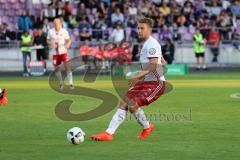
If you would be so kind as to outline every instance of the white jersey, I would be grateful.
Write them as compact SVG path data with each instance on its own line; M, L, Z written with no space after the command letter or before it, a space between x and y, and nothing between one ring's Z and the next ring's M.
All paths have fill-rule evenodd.
M140 52L140 62L143 70L144 69L150 64L150 59L148 58L154 57L158 58L158 64L156 72L152 72L146 75L144 79L144 81L152 81L161 80L165 81L165 79L163 75L163 70L161 66L162 61L161 63L162 55L161 46L158 41L151 36L144 42L144 43L142 48Z
M55 29L55 28L51 29L50 29L47 36L47 39L53 43L57 43L58 45L58 49L56 50L56 54L60 54L67 53L67 48L65 46L66 41L70 39L70 38L69 34L67 30L63 28L62 27L58 33Z

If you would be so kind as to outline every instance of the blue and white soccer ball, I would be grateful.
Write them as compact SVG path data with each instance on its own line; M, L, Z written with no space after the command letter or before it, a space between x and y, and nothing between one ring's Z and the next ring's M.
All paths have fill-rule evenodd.
M69 143L73 144L77 144L76 145L84 142L84 138L85 134L81 128L77 127L72 127L74 128L69 129L67 133L67 141L68 139Z

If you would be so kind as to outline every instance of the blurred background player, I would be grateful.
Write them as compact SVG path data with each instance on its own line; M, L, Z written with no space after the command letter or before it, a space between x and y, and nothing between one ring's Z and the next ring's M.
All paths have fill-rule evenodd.
M6 89L3 89L3 91L0 87L0 105L5 105L9 102L8 101L6 93Z
M125 119L128 111L132 113L138 122L143 128L141 134L136 138L143 139L147 138L154 128L154 125L148 121L146 116L144 112L140 107L148 105L155 101L164 93L165 87L165 79L162 73L162 66L166 63L162 56L161 47L157 40L151 36L152 32L153 21L148 18L141 18L138 23L138 29L137 29L139 37L143 43L143 46L140 53L140 62L143 70L139 72L134 76L130 79L131 87L123 98L119 105L119 107L116 112L113 116L111 121L106 131L99 133L101 134L92 135L91 138L98 141L109 141L113 140L113 136L116 130Z
M43 48L38 49L36 50L37 58L38 61L44 61L48 59L48 53L47 36L45 32L43 32L43 26L41 25L39 25L37 29L36 34L34 38L34 42L32 42L36 45L39 45L43 47Z
M71 39L67 30L63 28L62 27L61 19L57 18L54 21L54 28L49 31L48 34L47 38L48 42L49 43L51 48L55 50L55 54L53 56L53 63L54 67L56 70L56 75L60 83L60 88L62 91L64 84L62 76L60 69L60 68L57 67L63 62L64 63L65 71L66 71L70 89L74 89L72 73L70 65L68 63L68 50L70 47L71 43Z

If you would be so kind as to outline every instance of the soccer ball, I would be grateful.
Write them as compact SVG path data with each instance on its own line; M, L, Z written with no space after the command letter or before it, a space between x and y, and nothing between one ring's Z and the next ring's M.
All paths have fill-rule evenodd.
M69 129L67 133L67 140L72 144L79 144L84 142L84 138L85 134L82 130L82 129L78 127L74 127L70 129Z

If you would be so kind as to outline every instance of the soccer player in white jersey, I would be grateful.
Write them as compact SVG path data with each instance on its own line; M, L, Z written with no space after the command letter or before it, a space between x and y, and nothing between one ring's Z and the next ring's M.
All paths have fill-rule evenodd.
M55 53L53 56L53 64L55 69L57 69L56 72L55 71L57 77L60 82L60 88L62 91L64 84L61 72L57 67L63 62L66 71L70 89L74 89L72 73L70 65L68 63L69 58L68 57L68 50L70 47L72 42L70 37L68 31L63 28L62 27L61 19L57 18L55 19L54 20L54 28L50 29L48 33L47 39L50 46L54 51Z
M142 127L142 131L139 136L136 137L139 139L146 139L154 129L154 125L148 121L146 116L144 112L141 107L148 105L155 101L164 93L165 89L165 79L162 73L162 66L165 65L165 61L162 56L161 47L157 40L151 36L153 23L151 19L147 18L143 18L138 21L138 34L143 43L143 46L140 53L140 60L142 67L142 71L138 72L131 80L131 86L129 90L128 90L126 94L120 102L119 106L116 112L113 116L111 121L106 131L97 134L90 137L94 140L101 141L112 141L116 130L125 119L128 111L133 114L133 115Z

